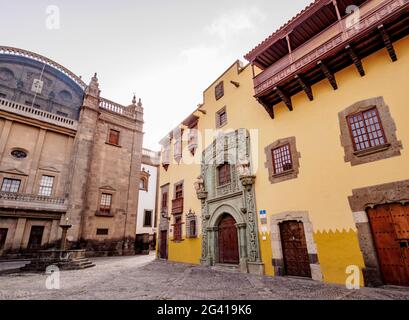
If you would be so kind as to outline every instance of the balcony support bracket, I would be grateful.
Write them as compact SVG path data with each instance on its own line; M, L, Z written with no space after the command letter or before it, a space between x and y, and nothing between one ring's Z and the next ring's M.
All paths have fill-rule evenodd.
M259 103L263 106L272 119L274 119L274 112L273 107L271 107L264 103L260 98L256 98L258 102Z
M397 56L391 40L388 34L383 25L379 25L381 26L378 26L378 29L381 34L382 38L383 41L387 50L392 61L393 62L397 61Z
M277 93L281 99L285 104L290 111L293 111L293 108L291 98L284 93L279 87L275 87L274 89Z
M321 60L317 62L317 64L320 68L323 73L330 83L334 90L337 90L338 88L336 80L334 75L322 61Z
M299 75L295 75L294 77L296 80L300 85L306 94L309 100L312 101L314 100L313 95L313 93L310 85L308 85L304 79Z
M361 77L365 76L365 71L361 60L357 55L354 49L349 45L348 44L345 48L353 62Z

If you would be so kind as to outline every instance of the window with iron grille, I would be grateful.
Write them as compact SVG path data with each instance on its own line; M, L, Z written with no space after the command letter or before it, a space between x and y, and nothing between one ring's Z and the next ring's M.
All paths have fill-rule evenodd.
M175 216L175 222L173 226L174 228L174 241L181 241L182 239L182 220L181 216Z
M354 150L359 151L378 146L386 144L386 140L379 114L376 108L372 108L372 109L354 114L347 117L347 121L350 129L351 135L354 145Z
M226 107L221 108L216 114L216 127L218 128L222 127L227 124L227 114Z
M15 193L19 192L19 189L21 184L21 180L17 179L4 178L2 184L1 192L10 192Z
M230 164L226 163L225 163L220 166L219 166L217 170L218 172L218 185L220 186L228 184L231 182L231 169Z
M108 235L109 231L109 229L98 228L96 231L96 234L99 235Z
M112 198L112 194L104 193L101 194L100 205L100 211L105 213L109 213L111 209Z
M144 213L144 227L151 227L152 225L152 210L145 210Z
M52 176L43 175L41 178L40 183L38 195L43 196L51 196L53 187L54 177Z
M289 144L285 144L285 145L277 147L272 150L272 155L274 171L274 174L279 174L287 171L292 169L293 167L291 155L290 146Z
M119 131L111 129L109 131L108 143L111 144L115 145L119 145Z

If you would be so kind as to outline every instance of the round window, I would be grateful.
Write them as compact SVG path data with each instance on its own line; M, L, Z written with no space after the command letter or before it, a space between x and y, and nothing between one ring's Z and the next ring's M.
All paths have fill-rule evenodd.
M27 157L27 153L25 151L18 149L16 149L11 151L11 155L15 158L20 159L26 158Z

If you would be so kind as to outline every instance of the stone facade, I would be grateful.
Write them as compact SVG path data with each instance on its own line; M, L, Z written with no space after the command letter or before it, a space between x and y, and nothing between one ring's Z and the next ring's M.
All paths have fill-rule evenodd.
M6 239L0 253L11 257L58 245L61 235L60 223L73 225L66 234L70 249L86 249L88 255L134 254L134 248L138 199L139 176L142 155L143 105L134 98L131 105L126 107L102 98L96 73L88 86L68 70L49 59L27 51L15 49L14 57L4 53L0 54L0 167L1 190L0 195L0 228L7 229ZM110 205L101 212L102 193L110 197ZM111 140L111 129L115 131L119 138L113 144ZM39 89L35 89L33 84L37 81L43 82ZM45 185L45 177L49 177L49 184Z

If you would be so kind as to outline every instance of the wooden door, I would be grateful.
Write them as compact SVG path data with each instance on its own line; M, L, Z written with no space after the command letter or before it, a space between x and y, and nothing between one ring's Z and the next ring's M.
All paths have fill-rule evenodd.
M167 232L166 230L162 230L160 233L160 241L159 254L160 258L165 259L167 259Z
M5 244L8 230L7 228L0 228L0 250L2 250Z
M309 259L303 224L302 222L294 221L286 221L280 224L280 231L283 255L285 271L286 276L287 275L305 277L311 277L311 273Z
M41 247L42 239L44 231L44 226L32 226L31 229L29 240L27 248L30 249L37 249Z
M227 214L220 222L218 228L219 257L219 263L238 264L239 262L238 239L236 223L233 217Z
M409 286L409 205L404 206L400 204L384 204L368 210L368 216L378 257L380 267L384 283L394 285Z

